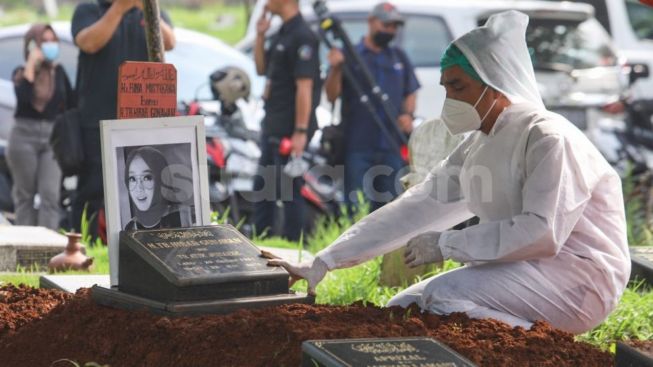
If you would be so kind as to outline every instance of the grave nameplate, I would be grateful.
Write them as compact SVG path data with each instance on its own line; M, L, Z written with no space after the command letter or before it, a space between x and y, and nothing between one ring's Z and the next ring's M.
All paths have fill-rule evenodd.
M474 364L443 344L433 339L422 337L407 338L350 339L332 340L321 340L305 341L302 345L302 367L315 366L319 367L370 366L381 367L385 366L438 367L468 367L475 366Z
M639 278L646 280L649 284L653 285L653 247L630 247L631 261L632 262L631 279Z
M244 236L230 225L137 231L124 231L120 233L119 280L118 290L125 293L163 302L185 301L220 300L247 297L269 296L289 293L288 282L288 274L283 268L267 266L267 259L260 257L260 251Z
M150 118L175 116L177 112L177 73L174 65L170 64L151 62L139 62L127 61L119 66L119 75L117 105L117 113L118 119Z

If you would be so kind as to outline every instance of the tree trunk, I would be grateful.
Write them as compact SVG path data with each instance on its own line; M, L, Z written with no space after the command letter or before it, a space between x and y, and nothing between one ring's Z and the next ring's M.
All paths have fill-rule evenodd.
M57 17L58 13L58 7L57 0L43 0L43 4L45 12L48 17L48 18L53 19Z
M152 62L165 62L164 53L163 42L161 34L159 16L160 12L159 7L158 0L143 0L143 8L145 24L146 37L148 56L148 60Z

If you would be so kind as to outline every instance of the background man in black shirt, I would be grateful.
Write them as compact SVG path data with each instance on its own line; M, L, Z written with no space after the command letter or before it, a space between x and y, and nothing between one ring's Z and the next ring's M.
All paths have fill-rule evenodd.
M284 204L284 227L282 236L291 240L299 240L303 224L304 201L299 191L304 180L300 177L292 178L281 171L289 159L280 155L278 149L279 140L288 136L292 143L292 155L298 157L302 155L306 145L311 138L317 126L315 111L320 95L319 63L318 50L319 41L302 17L296 0L268 0L265 11L257 25L257 35L255 49L255 60L258 73L268 78L265 96L265 117L262 123L262 155L260 161L261 171L255 182L255 191L263 195L256 204L255 221L256 228L259 233L273 226L276 200L281 199ZM271 41L267 51L265 47L265 34L270 26L270 13L282 17L283 25L278 33Z
M78 177L77 192L73 204L73 223L76 230L80 231L82 211L87 204L87 217L93 217L103 206L103 186L100 143L99 120L116 119L117 100L118 68L123 61L148 61L145 33L145 24L142 9L142 0L98 0L97 3L82 3L77 6L74 13L71 28L75 44L80 48L78 67L78 82L77 86L85 159L84 170ZM166 13L162 12L161 30L165 51L174 48L175 39L170 20ZM89 227L94 235L97 227L94 220Z

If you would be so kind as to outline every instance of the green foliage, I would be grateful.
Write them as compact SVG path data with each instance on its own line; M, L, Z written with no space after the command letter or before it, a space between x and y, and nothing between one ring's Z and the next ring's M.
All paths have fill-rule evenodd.
M339 237L343 232L368 214L370 206L363 196L362 192L358 192L358 202L360 203L357 210L353 214L353 219L348 214L346 205L341 205L339 210L340 212L336 218L327 216L320 217L315 226L314 233L307 239L307 248L311 253L316 253L325 248Z
M37 288L39 287L39 276L40 276L38 267L33 266L29 268L18 266L16 272L12 273L0 273L0 283L7 283L15 285L25 284L26 285Z
M212 211L210 215L210 220L212 224L225 224L229 223L229 220L230 208L226 208L226 210L222 213L220 213L216 211Z
M649 340L653 338L653 292L645 286L643 281L635 283L631 283L624 293L617 307L608 317L604 322L592 330L579 336L577 339L591 343L606 349L612 349L614 342L622 340L631 339Z
M186 28L190 29L216 37L229 44L234 44L242 38L245 34L247 22L245 6L228 6L218 3L206 4L202 6L201 11L176 6L170 7L164 7L168 12L173 22L174 26Z
M29 268L18 266L15 273L0 273L0 283L4 282L16 285L23 284L37 288L39 287L39 276L47 274L34 265ZM109 274L108 248L105 246L95 246L91 247L86 247L86 255L94 258L93 266L90 272L82 271L68 271L56 273L61 275L82 274Z
M74 9L74 6L69 4L62 4L59 8L58 16L54 19L48 18L44 13L38 12L32 7L25 6L25 3L17 3L16 6L10 9L5 9L5 14L0 17L0 27L28 23L43 22L62 21L64 20L69 21L72 17Z
M99 237L93 242L91 233L90 224L93 220L96 214L94 213L90 218L87 214L87 206L86 204L82 212L80 228L81 232L81 238L80 242L87 246L101 246L105 245Z
M623 187L625 207L627 222L627 230L628 242L630 246L649 246L653 245L653 231L651 227L651 217L653 214L651 211L653 205L649 183L650 178L646 175L640 176L629 175L623 181Z
M317 287L316 292L317 294L316 303L320 304L343 305L347 305L359 301L380 306L384 305L402 289L394 287L387 287L379 285L379 279L381 268L382 256L377 258L354 267L346 269L341 269L329 272L325 278ZM294 289L306 292L306 281L301 281Z
M247 23L245 6L225 5L220 3L204 4L200 10L177 6L162 6L169 14L174 26L190 29L216 37L229 44L233 44L240 40L245 34ZM50 19L44 14L31 7L27 6L17 0L15 6L5 9L5 14L0 17L0 27L26 23L61 21L71 21L74 10L74 5L68 4L62 4L59 8L59 13L55 19Z

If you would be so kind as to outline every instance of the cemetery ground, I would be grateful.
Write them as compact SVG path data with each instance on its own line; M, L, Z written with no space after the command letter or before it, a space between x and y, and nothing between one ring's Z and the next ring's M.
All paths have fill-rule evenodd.
M512 328L493 320L471 320L463 314L444 316L421 314L418 309L379 308L404 287L385 287L379 283L381 257L354 268L332 272L318 287L316 305L288 305L251 310L240 310L229 314L173 318L154 315L143 311L131 312L96 305L86 288L74 295L53 290L37 289L39 273L25 267L12 274L0 274L0 366L63 366L94 361L102 365L127 366L297 366L300 362L302 341L312 339L412 336L427 336L440 340L480 366L613 366L617 341L627 340L633 346L653 357L653 293L644 282L631 282L616 309L607 320L592 331L576 337L539 322L531 329ZM242 8L228 8L215 4L204 7L202 11L167 7L175 25L203 31L233 44L244 33L245 13ZM338 224L324 224L305 244L271 240L254 240L259 245L300 249L306 247L313 253L332 242L351 223L343 222ZM639 200L635 199L628 202L630 245L650 245L653 241L646 218L637 218ZM108 274L108 254L102 243L87 247L89 256L95 257L94 273ZM8 18L13 24L40 20L32 12L19 9ZM57 19L69 20L73 7L63 6ZM458 265L447 261L442 272ZM294 289L304 291L307 285L299 283ZM215 18L220 13L228 15L222 19Z
M353 268L331 272L318 287L316 305L288 305L252 310L240 310L229 314L174 318L150 314L144 311L132 312L97 305L91 298L89 290L85 288L74 295L52 290L38 289L38 274L25 269L11 275L0 274L0 329L0 355L7 366L49 365L58 360L69 360L84 363L93 361L103 365L120 366L297 366L301 363L301 341L313 339L413 336L428 336L441 341L480 366L613 366L616 341L635 339L645 341L653 338L653 293L644 282L631 282L617 308L604 323L588 333L576 337L552 328L545 323L537 323L531 330L513 329L502 323L490 320L471 320L463 314L440 316L422 314L417 309L379 308L403 287L386 287L380 284L381 257ZM327 245L352 223L345 220L339 224L325 223L307 241L306 248L313 253ZM94 272L108 273L107 247L97 244L88 248L88 254L96 259ZM266 246L301 249L303 244L273 239L255 239L255 243ZM652 349L650 340L646 345L637 345L641 350ZM448 261L440 271L458 266ZM294 289L305 290L306 285L301 282ZM61 361L59 367L71 362ZM213 219L216 223L221 221L214 215Z

